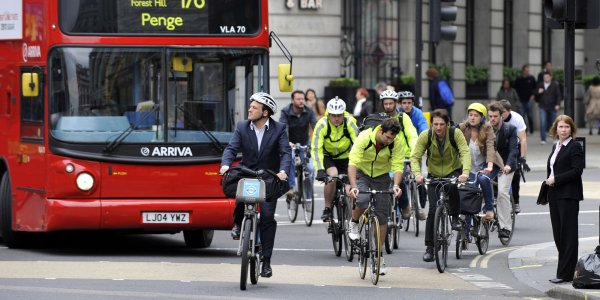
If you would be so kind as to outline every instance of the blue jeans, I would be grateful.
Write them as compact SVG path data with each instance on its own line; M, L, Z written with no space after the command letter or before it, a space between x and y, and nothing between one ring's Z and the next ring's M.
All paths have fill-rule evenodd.
M494 165L493 170L489 174L485 174L481 173L477 177L476 183L478 184L482 190L485 202L484 209L485 212L489 211L493 211L493 188L492 179L496 177L500 170L498 166ZM474 181L475 173L470 172L469 177L469 181Z
M288 181L289 182L290 188L292 188L296 186L296 176L295 157L295 153L296 149L292 149L292 155L291 153L292 161L290 169ZM309 173L309 177L308 179L310 180L311 184L314 184L314 167L312 161L312 157L308 160L307 166ZM300 159L303 160L306 154L304 149L300 149Z
M557 111L553 108L549 109L539 108L540 122L540 131L541 141L546 141L546 136L552 122L556 119L557 115Z
M530 132L533 132L533 119L532 102L528 100L529 101L523 102L525 101L521 101L521 105L520 112L524 119L526 119L527 123Z

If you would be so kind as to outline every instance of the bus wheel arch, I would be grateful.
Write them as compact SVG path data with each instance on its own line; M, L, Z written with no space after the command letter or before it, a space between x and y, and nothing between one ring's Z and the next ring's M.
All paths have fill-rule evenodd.
M212 242L214 234L214 230L205 229L203 230L184 230L183 233L185 243L188 248L206 248L210 246Z

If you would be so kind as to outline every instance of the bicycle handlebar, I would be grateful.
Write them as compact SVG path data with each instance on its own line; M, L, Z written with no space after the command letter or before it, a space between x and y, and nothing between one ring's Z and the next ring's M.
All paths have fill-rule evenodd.
M300 149L305 150L310 149L310 145L301 145L300 143L296 143L291 146L292 149Z
M328 183L334 181L339 181L343 182L345 178L347 178L349 177L345 174L340 174L337 176L326 176L323 181L326 183ZM319 181L321 181L320 179Z
M394 193L393 191L387 190L359 190L359 194L374 194L372 195L379 194L386 194L393 195Z
M458 180L458 178L456 177L435 177L431 178L425 178L424 181L427 184L441 183L442 184L455 184Z

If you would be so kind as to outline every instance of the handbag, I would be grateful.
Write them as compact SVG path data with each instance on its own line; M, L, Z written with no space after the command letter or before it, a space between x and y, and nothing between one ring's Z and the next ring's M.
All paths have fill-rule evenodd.
M482 209L483 195L481 189L477 186L469 184L464 185L459 185L458 190L460 201L460 208L461 214L475 214L479 213Z
M537 205L547 205L548 203L548 192L549 186L545 183L547 182L543 181L541 186L537 201Z
M240 179L245 178L256 178L256 175L254 171L243 167L235 166L237 167L231 167L224 175L221 181L221 186L226 197L231 198L236 198L237 187ZM269 202L280 197L290 189L287 181L280 180L274 172L270 170L265 170L259 177L265 182L266 192L266 197Z

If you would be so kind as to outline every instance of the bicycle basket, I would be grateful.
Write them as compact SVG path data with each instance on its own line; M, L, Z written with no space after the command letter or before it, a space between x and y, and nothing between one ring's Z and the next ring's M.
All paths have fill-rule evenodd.
M258 203L266 201L266 192L265 183L263 180L254 178L243 178L238 181L237 188L236 198L236 202L251 203Z
M477 186L468 184L466 185L461 185L458 189L460 201L460 206L461 214L476 214L480 212L482 208L482 204L483 196L481 189Z
M226 197L232 198L236 198L236 194L238 190L238 182L243 178L256 178L255 174L247 171L240 167L231 167L225 174L222 179L221 183L223 191ZM266 198L270 200L279 198L290 189L287 181L280 180L275 173L269 170L265 170L261 176L261 178L264 182L265 186L265 192Z

